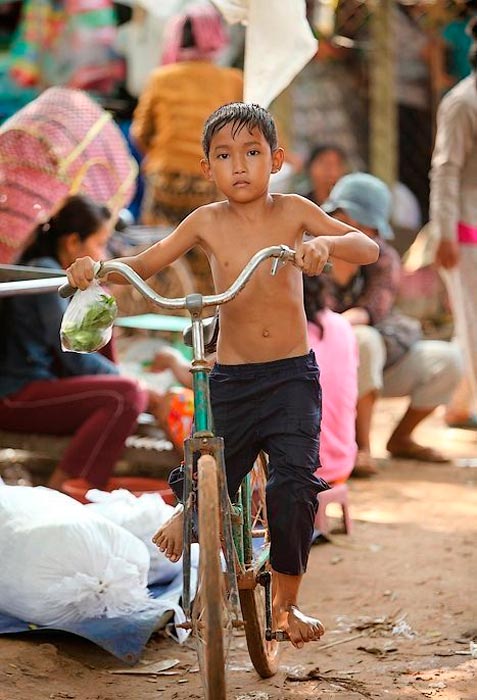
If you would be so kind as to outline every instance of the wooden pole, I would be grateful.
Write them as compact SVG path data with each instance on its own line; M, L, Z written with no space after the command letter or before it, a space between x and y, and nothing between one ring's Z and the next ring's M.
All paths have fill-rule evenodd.
M397 178L398 148L398 121L395 94L395 54L392 16L396 0L373 0L371 4L370 24L371 46L369 67L370 127L370 171L389 185L393 184Z

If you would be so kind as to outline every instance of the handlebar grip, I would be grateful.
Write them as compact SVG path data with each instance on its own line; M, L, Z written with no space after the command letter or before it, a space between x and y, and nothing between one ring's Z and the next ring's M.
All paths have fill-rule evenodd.
M74 293L78 290L67 282L59 287L58 292L61 298L68 298L74 295Z
M68 298L74 295L77 289L68 283L64 283L58 290L59 295L63 298ZM102 261L94 261L93 267L94 277L97 278L100 274L102 266Z
M331 271L333 268L333 264L330 262L326 262L323 268L322 272L327 273L331 272Z

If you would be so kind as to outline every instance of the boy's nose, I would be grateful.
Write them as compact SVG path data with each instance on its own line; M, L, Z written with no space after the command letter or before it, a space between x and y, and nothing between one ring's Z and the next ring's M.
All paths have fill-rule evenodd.
M237 174L245 172L245 165L243 160L241 159L236 159L233 164L233 170L235 174Z

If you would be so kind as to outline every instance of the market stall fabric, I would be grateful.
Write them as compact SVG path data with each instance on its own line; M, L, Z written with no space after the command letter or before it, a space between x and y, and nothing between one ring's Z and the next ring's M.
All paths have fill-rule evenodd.
M104 110L85 92L62 87L54 87L48 89L6 121L0 128L0 263L11 263L17 260L30 234L39 223L48 219L68 194L81 192L110 207L115 215L128 204L134 192L137 166L128 149L125 139L109 113Z

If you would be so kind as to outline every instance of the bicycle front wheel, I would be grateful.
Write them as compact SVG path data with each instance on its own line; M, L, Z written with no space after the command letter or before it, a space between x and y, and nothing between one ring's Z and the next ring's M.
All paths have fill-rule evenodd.
M244 588L239 590L242 613L245 624L245 631L248 650L253 665L259 675L263 678L268 678L277 673L279 644L275 641L267 641L265 637L266 620L265 605L265 588L257 583L253 589ZM246 509L249 514L244 517L244 539L251 536L251 542L255 541L260 543L258 547L250 547L250 553L245 562L245 567L255 569L257 559L261 561L264 557L263 550L268 552L269 540L268 520L266 505L266 487L268 471L267 459L262 452L258 458L250 475L250 484L245 493L250 502L250 506ZM262 570L269 571L268 556L264 561Z
M203 455L198 462L198 529L199 551L199 576L197 592L194 600L192 613L193 635L195 639L204 690L204 700L226 700L225 668L224 629L226 624L224 602L226 595L220 555L221 548L220 535L221 531L217 463L211 455Z

